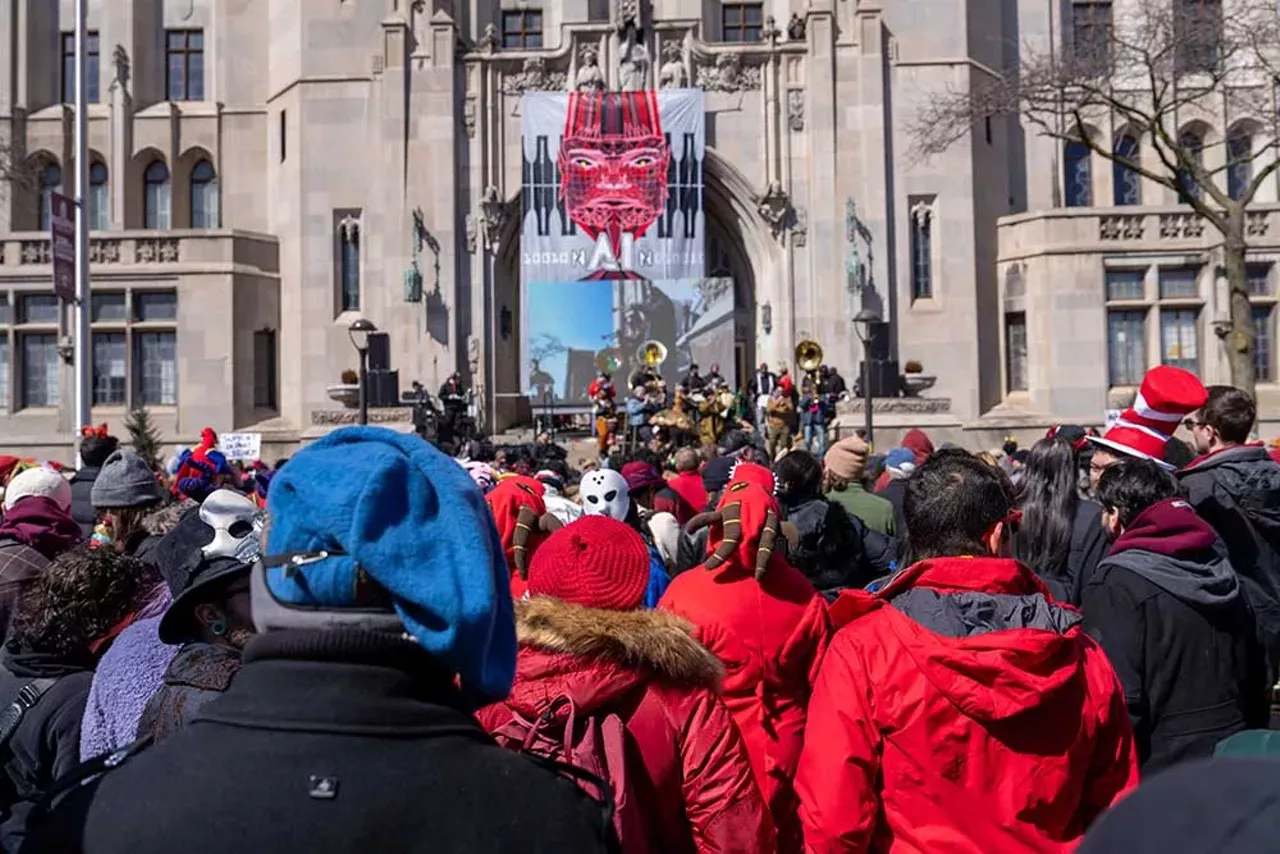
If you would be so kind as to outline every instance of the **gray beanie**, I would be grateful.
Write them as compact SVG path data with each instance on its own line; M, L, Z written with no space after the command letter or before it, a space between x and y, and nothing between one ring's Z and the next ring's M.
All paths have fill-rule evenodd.
M104 463L92 487L91 502L95 509L111 509L155 506L161 502L162 496L154 474L144 461L133 450L121 449L112 453Z

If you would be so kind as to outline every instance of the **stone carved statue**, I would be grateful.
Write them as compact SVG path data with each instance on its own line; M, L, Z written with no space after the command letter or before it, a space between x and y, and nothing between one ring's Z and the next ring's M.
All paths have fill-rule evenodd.
M605 78L598 62L598 51L594 46L584 45L580 52L580 59L581 63L575 78L575 88L579 91L597 92L605 90L606 84Z
M640 0L618 0L617 5L616 27L619 33L625 33L629 29L633 31L639 28L641 24L640 17Z
M627 38L623 45L619 60L619 87L621 91L641 91L648 88L648 74L650 62L647 49L636 37L634 30L629 30Z
M804 41L806 37L806 21L797 14L793 13L787 27L788 41Z
M676 88L687 88L689 80L681 43L672 41L666 43L663 47L664 62L659 71L659 85L661 89Z

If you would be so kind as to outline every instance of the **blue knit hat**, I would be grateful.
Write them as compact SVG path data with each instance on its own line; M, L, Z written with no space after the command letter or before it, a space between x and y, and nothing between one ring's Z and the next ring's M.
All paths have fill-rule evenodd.
M330 612L367 608L365 576L387 592L402 625L421 646L459 675L464 689L471 697L492 701L507 697L514 677L516 642L509 576L499 536L483 498L463 468L417 436L374 427L343 428L298 452L274 477L268 496L269 530L264 584L272 597L287 607ZM272 566L280 555L328 553L324 558Z

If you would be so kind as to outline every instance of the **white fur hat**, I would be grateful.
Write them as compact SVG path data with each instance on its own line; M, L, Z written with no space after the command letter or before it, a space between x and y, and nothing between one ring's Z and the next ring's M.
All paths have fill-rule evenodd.
M41 467L24 470L9 482L4 494L4 505L6 510L12 509L22 499L30 497L46 497L51 499L65 511L70 511L72 499L70 486L67 480L59 473L51 469Z

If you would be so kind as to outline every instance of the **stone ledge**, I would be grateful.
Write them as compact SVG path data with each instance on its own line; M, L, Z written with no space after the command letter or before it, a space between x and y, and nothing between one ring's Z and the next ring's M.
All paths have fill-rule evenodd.
M332 426L355 425L359 420L359 411L355 409L333 409L331 410L312 410L310 423L314 426ZM395 407L391 408L371 408L368 413L368 424L388 424L411 423L413 411L411 407Z
M872 398L872 413L901 414L911 414L918 415L951 413L951 400L946 398L900 397L898 398ZM865 411L864 400L851 398L837 404L837 416L860 414Z

